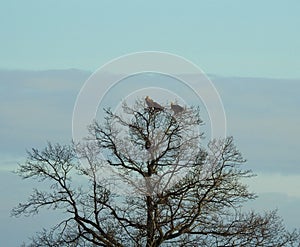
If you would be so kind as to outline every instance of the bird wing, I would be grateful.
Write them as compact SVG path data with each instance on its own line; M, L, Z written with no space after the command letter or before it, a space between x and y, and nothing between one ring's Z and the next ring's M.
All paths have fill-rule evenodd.
M153 107L159 109L163 109L163 107L159 104L158 103L153 101Z

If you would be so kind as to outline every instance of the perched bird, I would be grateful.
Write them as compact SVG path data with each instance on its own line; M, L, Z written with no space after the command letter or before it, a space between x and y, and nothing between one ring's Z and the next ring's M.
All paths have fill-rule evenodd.
M150 149L151 145L151 142L147 139L146 138L145 144L145 148L146 150Z
M151 99L151 98L148 97L150 96L146 96L145 100L148 107L150 108L154 108L156 110L162 110L165 108L159 104Z
M174 112L174 114L177 114L184 111L184 108L182 106L175 104L174 105L172 101L171 104L171 108Z

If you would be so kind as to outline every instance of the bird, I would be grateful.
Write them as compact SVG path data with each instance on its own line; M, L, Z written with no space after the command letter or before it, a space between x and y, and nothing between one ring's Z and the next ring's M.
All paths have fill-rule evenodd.
M145 144L145 148L146 150L150 149L151 145L151 141L150 143L149 139L146 139Z
M156 110L162 110L165 108L159 104L151 99L149 96L146 96L145 100L148 107L150 108L154 108Z
M174 114L176 114L180 113L184 111L184 108L182 106L175 104L174 105L172 101L171 103L171 108L174 112Z

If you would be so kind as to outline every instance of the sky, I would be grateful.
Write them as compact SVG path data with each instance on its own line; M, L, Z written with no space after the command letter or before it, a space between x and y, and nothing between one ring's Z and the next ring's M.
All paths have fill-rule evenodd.
M222 100L226 114L228 134L233 136L239 149L247 160L247 164L258 176L249 181L250 188L258 193L259 199L248 206L262 210L272 209L277 207L289 228L300 227L299 217L300 193L300 157L299 153L300 121L299 107L300 103L300 34L298 30L300 25L300 2L295 0L279 1L235 1L231 0L178 2L172 1L65 1L47 0L9 1L1 0L0 5L0 137L0 179L1 183L0 226L0 239L7 246L17 246L41 228L53 221L45 212L34 218L9 218L11 208L19 202L26 199L35 183L28 181L23 181L10 172L26 157L26 149L33 147L43 147L47 140L55 142L69 143L72 138L72 116L76 98L85 82L93 72L113 59L133 52L150 51L159 51L172 53L183 57L201 68L210 77ZM18 233L14 239L9 237L13 231Z
M46 0L42 1L34 0L22 1L14 0L8 1L2 0L0 12L1 41L0 39L1 54L0 67L7 69L30 69L34 70L76 68L94 71L101 65L118 56L133 52L147 50L161 50L181 55L194 62L207 72L233 76L261 76L291 78L298 78L300 74L298 65L300 36L298 29L300 23L299 16L300 3L296 0L280 1L262 1L216 0L206 1L192 0L187 3L170 1L107 1L91 0L85 2L77 0L73 1Z

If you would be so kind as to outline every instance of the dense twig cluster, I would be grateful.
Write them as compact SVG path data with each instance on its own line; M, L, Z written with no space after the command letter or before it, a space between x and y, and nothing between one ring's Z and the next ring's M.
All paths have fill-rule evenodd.
M160 246L299 246L299 232L287 232L275 211L267 212L262 215L252 212L243 213L240 206L248 200L254 199L254 196L240 180L254 175L250 171L242 169L244 160L235 146L231 137L221 140L212 140L205 149L201 144L199 126L202 122L197 109L185 109L175 115L167 106L160 109L148 107L140 100L132 107L123 104L124 115L119 115L107 110L104 124L94 123L90 128L90 135L85 144L66 146L48 144L44 150L33 149L28 154L27 162L19 166L18 174L24 178L35 178L41 181L50 181L50 191L34 190L26 203L21 203L12 210L13 216L37 214L42 207L65 212L66 218L49 231L43 230L34 237L30 246L145 246L149 247ZM113 168L116 176L120 177L120 183L127 186L127 195L114 192L111 180L103 178L103 170ZM79 176L83 182L80 187L74 179Z

